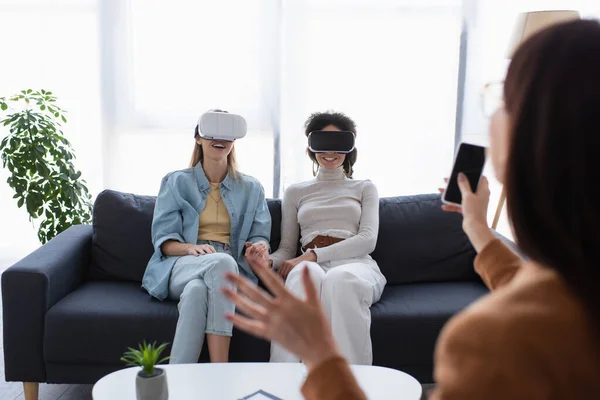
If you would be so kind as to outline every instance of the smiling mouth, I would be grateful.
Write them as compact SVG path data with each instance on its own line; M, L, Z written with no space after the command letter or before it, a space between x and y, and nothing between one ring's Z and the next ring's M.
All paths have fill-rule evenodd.
M337 160L337 158L332 158L326 157L328 158L324 157L323 158L324 160L330 162Z
M214 148L221 149L225 149L225 145L218 143L213 143L212 146Z

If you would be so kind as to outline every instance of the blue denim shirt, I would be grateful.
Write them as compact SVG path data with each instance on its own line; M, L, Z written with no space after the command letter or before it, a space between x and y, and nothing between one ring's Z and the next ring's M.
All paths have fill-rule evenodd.
M152 225L152 237L154 252L146 268L142 285L150 294L160 300L167 298L171 271L178 257L162 255L161 246L166 240L176 240L182 243L196 244L198 238L199 216L205 207L210 186L200 162L196 167L173 172L163 178L155 207ZM240 174L236 180L228 175L220 185L221 195L229 213L231 224L230 241L232 254L238 264L241 273L255 282L259 281L247 263L243 254L244 243L248 241L253 242L264 241L269 244L271 220L262 185L255 179L246 175Z

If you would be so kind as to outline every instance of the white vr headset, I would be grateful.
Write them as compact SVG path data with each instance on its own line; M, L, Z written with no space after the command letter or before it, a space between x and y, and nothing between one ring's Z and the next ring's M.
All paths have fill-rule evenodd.
M202 138L212 140L234 141L245 137L247 130L246 120L242 116L222 111L210 111L205 113L201 116L195 129L195 134L199 135Z

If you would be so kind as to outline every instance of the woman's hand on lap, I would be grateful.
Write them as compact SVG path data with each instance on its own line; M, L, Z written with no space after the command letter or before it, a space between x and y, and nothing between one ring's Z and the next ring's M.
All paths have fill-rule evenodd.
M461 194L462 199L461 206L449 205L445 204L441 207L444 211L461 213L463 216L463 228L477 252L481 251L487 244L495 238L494 234L487 224L487 214L490 195L489 184L486 177L482 176L479 182L476 193L472 192L469 182L465 175L461 173L458 177L457 181ZM440 188L440 193L443 193L444 189ZM445 182L449 181L446 177Z
M216 253L216 251L214 247L210 245L206 244L196 245L191 244L187 247L187 251L188 255L192 255L196 256L210 254Z
M280 276L285 280L291 271L299 264L304 261L309 261L316 262L316 254L312 251L308 251L302 255L293 259L287 260L282 263L277 271Z

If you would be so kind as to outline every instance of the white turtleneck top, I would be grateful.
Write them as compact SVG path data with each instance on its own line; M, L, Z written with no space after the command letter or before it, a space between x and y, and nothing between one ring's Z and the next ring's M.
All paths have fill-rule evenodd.
M302 246L310 243L317 235L326 235L347 239L328 247L314 249L318 262L335 261L367 256L374 250L377 238L379 221L379 200L376 186L369 180L360 181L347 178L341 167L334 169L320 168L315 179L290 186L284 193L282 208L281 242L278 250L271 255L275 269L284 261L295 257L300 233Z

